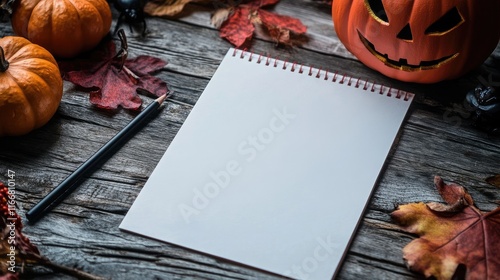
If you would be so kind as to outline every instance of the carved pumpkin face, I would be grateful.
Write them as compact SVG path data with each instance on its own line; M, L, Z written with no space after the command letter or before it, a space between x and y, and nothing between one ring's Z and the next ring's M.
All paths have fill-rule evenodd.
M496 46L500 37L500 0L494 0L334 0L332 7L332 16L338 37L348 50L366 65L390 77L404 81L424 83L433 83L443 80L456 78L477 67L489 56Z

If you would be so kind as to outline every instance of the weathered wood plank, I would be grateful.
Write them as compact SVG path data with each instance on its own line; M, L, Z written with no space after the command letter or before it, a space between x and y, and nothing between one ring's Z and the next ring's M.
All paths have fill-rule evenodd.
M187 116L230 46L209 23L211 7L199 5L190 5L189 12L176 19L148 18L148 36L143 38L125 28L129 41L131 57L141 54L149 54L166 60L170 63L156 75L166 81L175 93L162 112L94 173L71 195L60 205L35 225L27 225L24 231L46 256L55 262L113 279L281 279L268 273L117 230L118 226L157 163ZM484 181L486 177L500 173L500 140L488 136L472 127L462 106L464 95L480 80L499 82L500 47L481 68L458 80L431 85L417 85L395 81L367 68L348 54L335 35L328 7L311 0L284 0L270 9L279 13L300 18L309 28L309 41L298 48L276 48L271 39L260 33L250 46L250 51L326 69L414 92L417 96L384 171L341 270L338 279L415 279L419 276L408 271L402 261L401 250L413 237L400 231L390 220L390 212L399 204L420 201L441 201L432 184L433 176L438 175L449 181L460 183L468 187L479 208L487 211L497 207L500 196L497 189ZM126 111L111 113L101 111L90 106L88 94L65 82L65 91L60 108L48 125L25 136L0 139L0 180L6 181L6 169L15 170L17 179L18 205L22 215L133 118L133 114ZM31 276L42 279L71 279L44 269L35 269ZM0 36L13 34L9 24L0 23ZM152 102L150 97L142 97L145 103Z

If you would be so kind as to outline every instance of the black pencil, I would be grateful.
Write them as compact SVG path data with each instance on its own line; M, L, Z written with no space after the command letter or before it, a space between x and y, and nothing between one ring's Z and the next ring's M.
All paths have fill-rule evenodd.
M83 176L113 152L141 127L144 122L150 119L150 116L156 112L167 96L166 94L157 99L149 105L126 126L79 167L30 210L25 214L29 222L33 223L40 219L45 213L49 211L59 203L77 187L77 183Z

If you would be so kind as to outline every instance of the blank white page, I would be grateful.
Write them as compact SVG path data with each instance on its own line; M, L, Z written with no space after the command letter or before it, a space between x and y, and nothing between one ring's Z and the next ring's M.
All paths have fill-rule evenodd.
M412 94L364 82L355 78L344 77L306 66L300 66L238 50L230 49L196 104L120 225L121 229L275 273L301 279L331 279L339 266L369 199L393 142L413 98Z

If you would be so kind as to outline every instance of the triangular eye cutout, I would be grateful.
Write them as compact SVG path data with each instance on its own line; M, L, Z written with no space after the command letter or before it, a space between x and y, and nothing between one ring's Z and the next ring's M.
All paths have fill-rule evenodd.
M387 14L381 0L364 0L365 5L370 14L373 18L379 22L384 24L388 24L389 22Z
M412 41L413 39L411 30L410 25L409 23L398 33L397 38L406 41Z
M441 35L450 31L457 27L464 22L464 19L456 7L454 7L436 21L426 29L425 34L428 35Z

